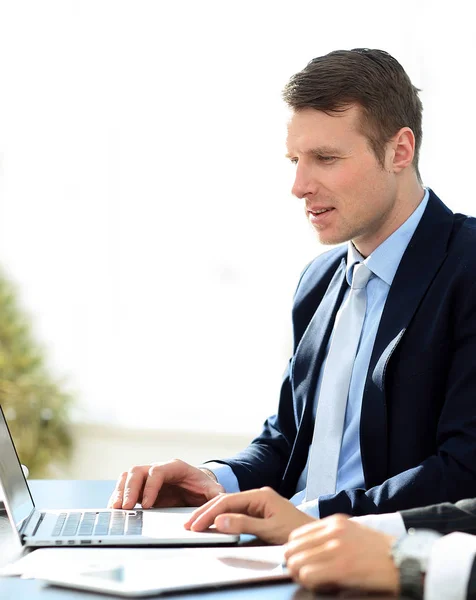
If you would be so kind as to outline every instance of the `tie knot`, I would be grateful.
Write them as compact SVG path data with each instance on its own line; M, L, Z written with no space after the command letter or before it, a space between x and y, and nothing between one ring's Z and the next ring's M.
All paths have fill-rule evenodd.
M363 263L356 263L353 269L353 273L351 287L353 289L359 289L364 288L367 284L373 272Z

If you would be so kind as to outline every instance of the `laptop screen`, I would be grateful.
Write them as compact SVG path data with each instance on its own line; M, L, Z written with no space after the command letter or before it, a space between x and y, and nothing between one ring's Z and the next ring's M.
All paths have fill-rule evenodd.
M19 531L24 521L30 514L34 507L34 504L17 455L6 421L3 411L0 406L0 480L3 490L6 506L9 511L17 529Z

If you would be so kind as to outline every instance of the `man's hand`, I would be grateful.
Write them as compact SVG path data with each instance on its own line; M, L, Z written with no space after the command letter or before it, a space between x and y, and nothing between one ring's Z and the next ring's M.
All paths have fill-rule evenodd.
M264 488L233 494L225 494L213 499L192 513L184 527L193 531L202 531L214 524L217 530L221 532L240 534L244 533L256 535L263 540L270 543L281 544L286 542L291 531L296 528L315 520L296 508L287 500L280 496L270 488Z
M399 587L398 572L389 553L395 538L359 524L342 515L334 515L298 529L291 533L288 543L285 547L286 564L294 580L309 589L348 588L397 594Z
M220 494L224 492L224 488L203 471L180 460L173 460L166 463L155 463L148 465L134 466L127 472L122 473L109 500L108 507L115 508L132 509L138 501L143 508L187 506L199 506Z

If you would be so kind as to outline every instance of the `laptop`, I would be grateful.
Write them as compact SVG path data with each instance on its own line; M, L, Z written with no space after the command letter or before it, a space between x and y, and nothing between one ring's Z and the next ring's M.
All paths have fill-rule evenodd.
M220 533L212 528L204 532L192 532L184 529L183 525L193 508L137 509L130 510L114 509L57 509L51 510L35 507L32 495L23 471L3 412L0 405L0 482L3 489L5 508L12 527L18 534L21 544L26 547L69 546L173 546L229 545L237 543L241 536Z

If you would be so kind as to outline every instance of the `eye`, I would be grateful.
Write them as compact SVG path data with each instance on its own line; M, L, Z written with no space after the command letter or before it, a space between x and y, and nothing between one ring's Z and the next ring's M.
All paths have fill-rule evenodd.
M291 164L296 165L298 164L298 158L297 158L293 157L295 158L290 158L290 160Z
M318 161L322 162L323 163L331 163L337 160L337 157L335 156L318 155L317 157Z

